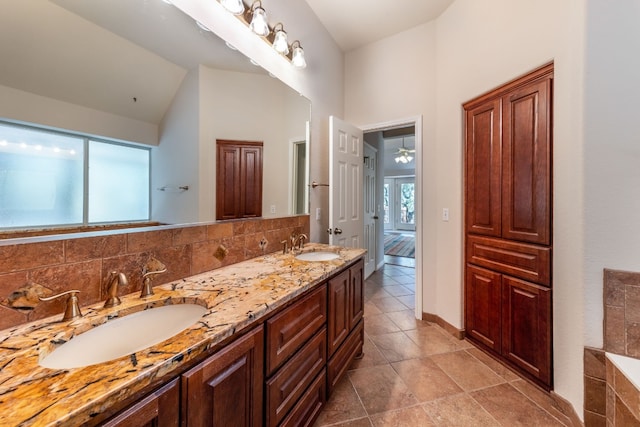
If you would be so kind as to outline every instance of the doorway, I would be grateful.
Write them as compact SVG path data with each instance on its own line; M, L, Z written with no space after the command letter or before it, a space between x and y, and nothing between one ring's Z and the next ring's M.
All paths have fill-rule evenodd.
M414 268L415 284L422 284L422 263L416 262L421 256L420 216L421 212L421 166L422 118L418 116L413 118L377 124L363 127L365 142L378 149L377 185L376 192L376 214L379 218L376 224L376 252L377 270L386 270L392 275L397 265ZM422 285L415 285L415 314L417 318L422 318ZM396 238L396 250L405 250L399 255L385 255L385 239L389 249L392 237ZM398 242L403 239L411 241L411 249L402 248L403 244Z

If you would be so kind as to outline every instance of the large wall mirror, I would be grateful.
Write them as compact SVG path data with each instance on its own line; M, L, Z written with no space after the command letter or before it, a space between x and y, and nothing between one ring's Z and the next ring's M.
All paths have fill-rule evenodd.
M0 17L0 56L4 59L0 74L0 119L30 123L123 141L151 145L151 220L171 224L211 221L215 220L215 139L263 141L264 147L263 217L308 213L308 170L310 102L259 67L168 2L160 0L30 0L6 2Z

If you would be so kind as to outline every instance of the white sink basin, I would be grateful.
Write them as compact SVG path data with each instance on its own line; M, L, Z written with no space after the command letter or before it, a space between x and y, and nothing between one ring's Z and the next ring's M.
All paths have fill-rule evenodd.
M193 324L207 312L206 308L196 304L176 304L149 309L135 313L110 321L85 332L73 338L53 351L40 362L41 366L54 369L66 369L87 366L112 360L144 349L159 343L177 334Z
M337 253L326 251L316 251L312 252L306 252L296 255L295 258L299 260L306 261L328 261L333 260L339 258L339 256Z

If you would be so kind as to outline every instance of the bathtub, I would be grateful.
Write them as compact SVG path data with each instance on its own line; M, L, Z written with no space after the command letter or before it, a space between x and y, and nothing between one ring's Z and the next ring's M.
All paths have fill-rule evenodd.
M640 359L620 355L606 352L607 387L606 406L606 416L608 421L608 425L621 426L640 425L640 408L638 404L640 400Z

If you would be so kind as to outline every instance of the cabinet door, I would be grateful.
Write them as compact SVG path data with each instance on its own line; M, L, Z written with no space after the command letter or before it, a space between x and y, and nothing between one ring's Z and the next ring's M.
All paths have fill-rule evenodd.
M350 273L348 269L328 281L328 335L327 339L328 343L328 358L332 355L349 334L350 328L350 310L349 303Z
M101 425L103 427L179 427L179 411L180 399L179 380L175 379L145 397L141 400Z
M353 330L363 316L364 312L363 278L364 270L364 261L359 261L357 264L350 268L350 278L349 301L349 330Z
M500 324L501 294L501 274L488 270L470 265L466 268L465 303L465 329L469 337L476 340L495 351L500 352L501 329Z
M249 333L239 338L186 373L182 377L182 410L184 425L201 427L256 426L262 425L263 380L263 357L264 337L262 325Z
M465 163L466 167L465 174L466 185L465 192L466 231L470 233L499 237L501 232L501 125L500 112L501 106L500 99L492 99L467 110L465 122L466 130Z
M503 165L502 188L502 238L546 245L550 245L551 206L551 78L539 81L535 81L521 88L515 90L503 97L503 142L502 161Z
M216 175L216 219L221 220L230 219L260 217L262 206L262 167L263 161L262 157L263 143L259 142L235 141L217 140Z
M503 312L503 348L502 352L505 358L516 365L547 386L551 386L551 290L525 281L507 276L503 276Z

